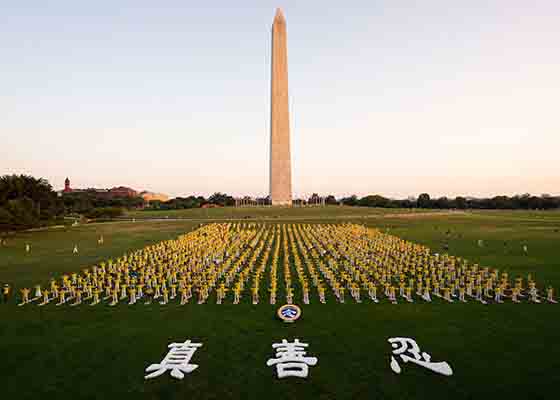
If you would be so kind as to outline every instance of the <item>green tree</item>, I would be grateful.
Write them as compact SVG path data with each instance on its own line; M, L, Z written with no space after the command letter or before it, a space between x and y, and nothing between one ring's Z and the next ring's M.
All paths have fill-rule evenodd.
M387 198L383 197L379 195L370 195L365 197L364 197L359 200L358 203L360 206L373 207L391 207L391 200Z
M224 206L231 206L235 205L235 200L233 197L221 192L217 192L215 193L209 197L208 202L211 204L219 205Z
M455 198L455 207L458 209L466 209L467 207L467 201L465 197L463 197L459 196Z
M338 204L336 198L332 195L328 195L325 199L325 203L328 205L334 205Z
M341 202L345 205L351 206L355 206L358 205L358 199L356 195L352 195L349 197L341 199Z
M419 208L431 208L432 206L432 202L430 198L429 194L425 193L421 193L423 194L420 194L417 200L417 204Z
M63 213L63 205L49 183L45 179L24 175L5 175L0 178L0 230L24 229L46 224L50 222Z
M86 214L87 218L104 219L110 219L119 217L123 215L124 213L123 209L118 207L105 207L101 208L97 208L93 209Z

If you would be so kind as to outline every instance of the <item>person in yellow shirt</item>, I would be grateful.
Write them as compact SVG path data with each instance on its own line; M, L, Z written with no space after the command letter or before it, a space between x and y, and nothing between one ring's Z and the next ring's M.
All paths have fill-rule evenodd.
M339 286L338 290L339 296L339 301L340 303L344 303L345 299L344 297L345 289L343 286Z
M412 297L413 290L411 285L408 285L405 290L405 299L409 302L414 302L413 298Z
M520 292L520 290L518 286L515 286L512 290L512 294L511 296L512 302L516 303L520 303L520 301L518 299Z
M201 304L205 303L206 299L208 296L209 291L207 286L206 284L202 284L202 286L198 289L198 293L199 297L197 304Z
M75 300L73 304L70 305L72 306L76 306L81 304L82 302L82 290L78 288L76 288L74 294L75 292Z
M529 284L529 294L530 302L539 303L540 303L539 297L538 295L538 291L536 287L536 285L534 281L530 281Z
M429 302L433 301L431 300L430 289L430 285L428 284L427 283L424 287L424 292L422 297L425 301Z
M21 288L20 291L22 295L22 300L20 304L17 305L22 306L29 303L30 302L29 297L30 289L26 288Z
M162 299L159 303L162 305L164 305L168 304L169 300L169 291L165 285L162 289Z
M492 298L490 292L493 288L493 283L491 279L488 279L485 286L484 292L484 296L488 298Z
M58 291L58 294L59 302L55 304L58 306L59 306L65 303L66 301L66 289L62 288Z
M103 298L103 300L107 300L112 298L113 287L111 286L111 282L109 281L107 285L105 287L105 295Z
M270 304L275 304L276 302L276 285L273 285L272 287L268 289L270 293Z
M448 302L453 302L453 300L451 298L451 289L446 286L442 286L441 289L443 293L444 294L440 297L444 300Z
M143 293L143 289L145 285L142 283L140 283L136 285L137 292L136 294L136 298L137 300L142 298L144 294Z
M417 289L416 294L419 296L423 296L424 292L423 291L423 282L420 278L417 283Z
M468 296L473 297L472 288L473 290L473 284L472 280L468 280L466 284L466 293Z
M252 300L252 304L256 305L257 304L259 303L259 292L258 294L259 288L254 286L254 287L251 288Z
M11 292L11 288L9 284L7 284L7 283L3 285L2 290L2 302L4 303L8 303L10 296Z
M92 298L93 296L93 285L89 284L87 284L86 287L86 294L87 296L82 299L84 300L88 300Z
M130 286L129 291L129 301L128 305L134 305L136 302L136 290L135 286Z
M373 302L378 303L379 301L377 298L377 285L373 282L369 282L368 285L368 294L370 298Z
M335 295L340 301L340 285L338 281L333 277L334 282L333 284L331 280L331 286L333 289Z
M305 304L309 304L310 301L309 296L309 287L306 285L305 287L304 285L302 289L303 293L303 303Z
M465 294L466 292L465 287L461 285L460 287L459 285L459 301L465 303L467 302L465 298Z
M501 300L502 294L502 287L498 285L494 290L494 299L496 303L503 303L502 298Z
M476 300L482 303L483 304L487 304L483 297L483 289L481 284L480 283L476 285L476 292L475 296Z
M227 290L224 284L221 284L216 291L217 295L217 299L216 304L222 304L222 300L225 299L226 294Z
M68 290L68 297L65 299L68 301L74 299L76 295L75 290L76 292L76 288L75 286L71 284Z
M549 286L547 289L547 301L551 303L556 304L557 302L554 298L554 290L552 286Z
M160 284L156 283L154 286L154 290L153 299L155 300L161 297L161 292L160 288L161 288Z
M48 289L46 289L42 291L43 299L43 301L37 305L42 306L46 305L50 301L49 296L50 293Z
M289 287L286 287L286 298L287 304L293 304L293 298L294 292L293 294L293 289L291 286L287 286Z
M355 299L356 303L361 303L361 290L360 286L356 283L354 281L351 286L352 297Z
M317 288L317 289L319 296L320 303L324 304L326 303L325 292L325 287L324 287L321 285L320 284Z
M115 306L118 304L119 300L119 290L116 286L111 289L111 301L109 304L109 306Z
M92 291L93 295L93 300L91 304L89 305L93 306L96 305L100 303L100 289L96 287L94 287Z
M395 286L391 285L389 287L389 294L388 298L391 302L393 304L399 304L397 303L396 294L396 290Z
M440 292L440 285L439 281L435 280L433 284L434 288L433 294L436 296L441 297Z
M405 297L405 284L404 279L401 279L399 282L399 296L401 297Z
M129 285L125 284L121 284L120 288L121 292L119 301L127 298L128 297L127 290Z
M177 295L177 284L173 283L170 286L171 290L170 297L170 299L175 299Z
M70 276L66 274L65 273L62 277L62 286L64 289L68 289L70 285Z
M184 305L188 303L189 298L187 294L187 290L185 287L181 287L179 290L179 292L181 296L180 305Z

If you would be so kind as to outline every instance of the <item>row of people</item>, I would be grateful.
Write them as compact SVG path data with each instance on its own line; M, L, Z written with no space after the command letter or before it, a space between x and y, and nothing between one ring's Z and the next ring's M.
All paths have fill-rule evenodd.
M354 224L283 224L226 223L206 225L175 240L168 240L76 272L62 275L59 279L52 279L45 289L37 284L32 297L30 288L21 289L21 305L32 303L44 305L54 302L58 305L70 303L74 305L106 303L113 306L124 301L132 305L141 299L145 304L157 301L163 304L175 299L184 305L192 298L200 304L207 302L212 296L219 305L228 300L238 305L246 295L254 305L266 297L274 305L282 294L287 303L301 301L308 305L315 293L321 303L325 303L329 293L340 303L350 300L360 303L365 299L377 302L384 297L394 304L401 300L408 302L418 300L430 302L434 296L449 302L465 302L472 300L483 303L520 302L555 302L553 288L548 286L542 295L531 275L526 278L518 277L512 280L507 272L479 266L459 257L432 254L427 247L369 228Z

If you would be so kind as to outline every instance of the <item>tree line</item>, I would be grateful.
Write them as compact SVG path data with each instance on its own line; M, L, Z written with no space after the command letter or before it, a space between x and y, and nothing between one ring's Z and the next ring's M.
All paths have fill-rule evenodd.
M350 206L378 207L387 208L419 208L442 209L484 209L539 210L560 209L560 197L544 194L540 196L536 196L528 194L517 195L509 197L504 195L485 198L477 198L460 196L453 198L441 197L432 199L428 193L422 193L416 198L400 200L391 199L378 195L370 195L360 198L354 195L341 199L339 203Z
M521 209L529 210L542 209L560 209L560 198L544 194L540 196L526 194L511 196L498 196L487 198L479 198L458 196L454 198L441 197L432 199L428 193L421 193L418 198L398 199L392 199L377 195L368 195L360 198L355 195L338 199L334 195L320 196L316 192L307 199L294 200L294 204L318 205L316 204L390 208L415 208L448 209ZM147 208L164 210L198 208L208 204L225 207L235 205L235 198L222 192L216 192L207 199L201 196L178 197L165 202L157 201L151 201ZM260 204L269 204L271 200L267 197L254 199Z
M196 196L192 195L187 197L177 197L164 202L163 201L155 200L150 201L146 208L152 210L169 210L182 209L199 208L205 205L212 205L224 207L235 205L235 198L222 192L216 192L208 198L201 196Z
M78 214L87 216L93 218L92 214L99 214L99 209L131 209L141 207L144 205L144 199L141 197L118 197L108 198L100 195L94 190L83 190L85 191L65 193L61 197L66 213L71 214ZM114 213L112 210L109 214Z
M0 231L6 231L19 230L40 227L55 224L64 224L64 215L84 216L88 218L113 218L123 214L123 209L137 207L144 204L143 198L118 198L108 199L97 196L94 191L89 191L70 193L60 196L53 189L47 180L26 175L5 175L0 177Z
M124 209L143 208L164 210L198 208L210 205L226 207L235 205L235 198L225 193L217 192L207 198L199 196L178 197L165 202L152 200L147 206L141 197L127 197L107 198L99 195L93 190L67 193L61 196L57 194L47 180L26 175L5 175L0 177L0 231L24 229L63 222L64 215L82 216L98 219L118 217L123 214ZM378 195L370 195L359 198L355 195L339 199L331 195L322 197L315 193L308 199L304 199L303 203L333 205L339 204L351 206L394 208L466 209L506 209L541 210L560 209L560 197L547 195L536 196L528 194L482 198L464 197L460 196L453 198L441 197L432 199L427 193L421 193L418 198L398 199L391 199ZM261 204L269 204L269 198L256 199Z

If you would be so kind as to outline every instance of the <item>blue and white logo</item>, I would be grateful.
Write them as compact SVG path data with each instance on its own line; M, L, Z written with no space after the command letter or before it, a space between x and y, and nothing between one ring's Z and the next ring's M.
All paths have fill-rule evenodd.
M284 321L285 322L293 322L298 319L301 315L301 308L296 305L290 304L286 304L278 309L277 313L278 317Z

